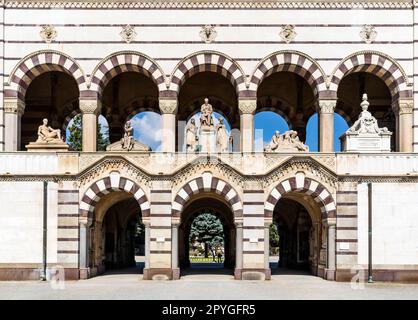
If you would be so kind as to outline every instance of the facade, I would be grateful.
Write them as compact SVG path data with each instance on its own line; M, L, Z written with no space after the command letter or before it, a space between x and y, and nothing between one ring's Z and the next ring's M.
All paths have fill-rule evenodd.
M418 81L417 46L418 4L411 0L349 1L330 0L304 1L204 1L190 0L168 1L41 1L1 1L1 40L0 169L0 279L39 279L44 262L48 269L63 268L66 279L84 279L100 274L104 269L106 216L112 214L123 238L133 215L141 218L145 226L145 260L144 279L178 279L186 259L185 242L190 221L203 207L221 216L227 234L226 263L232 268L236 279L269 279L271 274L268 257L269 225L279 217L296 223L297 246L305 240L306 247L293 249L298 261L305 255L311 273L329 280L348 281L361 269L360 277L367 277L370 266L375 280L418 281L418 112L414 82ZM233 152L211 153L184 152L180 124L198 110L205 96L210 96L215 109L227 118L237 137ZM267 110L280 113L304 142L308 119L317 112L319 119L319 152L282 153L254 151L254 114ZM351 126L358 118L362 93L368 93L371 111L380 123L393 132L390 152L334 152L333 147L334 115L339 113ZM162 152L97 151L97 116L102 115L109 121L111 143L121 138L124 124L133 114L149 109L162 115ZM83 125L83 152L28 152L24 146L36 139L36 132L44 117L49 118L53 127L65 130L71 118L80 113ZM117 251L130 250L125 240L120 240ZM46 242L43 238L43 223L47 223ZM43 257L43 242L47 244L47 256Z

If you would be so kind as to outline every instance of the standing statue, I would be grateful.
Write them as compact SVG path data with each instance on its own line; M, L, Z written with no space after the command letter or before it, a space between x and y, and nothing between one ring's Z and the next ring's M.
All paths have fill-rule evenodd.
M133 149L135 142L133 136L134 131L130 121L129 120L125 123L124 130L124 135L122 139L121 138L122 149L127 149L127 151L131 151Z
M204 104L202 104L201 108L201 112L200 121L201 129L205 127L209 127L209 128L213 127L213 119L212 117L213 109L211 104L209 104L209 99L207 98L204 99Z
M216 127L216 141L217 151L220 152L224 152L228 151L229 138L227 132L226 128L223 121L223 118L220 118L219 121L218 125Z
M48 119L44 118L43 120L43 124L42 125L38 127L38 136L37 143L41 142L45 143L63 143L60 129L53 129L49 126L48 125Z
M190 122L186 127L186 151L188 152L192 152L196 150L197 140L198 142L197 131L197 127L195 123L195 119L193 117Z

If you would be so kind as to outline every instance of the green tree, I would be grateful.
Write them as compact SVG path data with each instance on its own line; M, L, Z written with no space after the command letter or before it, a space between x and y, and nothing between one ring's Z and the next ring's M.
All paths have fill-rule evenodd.
M82 118L81 114L77 114L73 119L72 125L69 128L69 135L67 141L71 149L75 151L82 151ZM106 147L109 143L108 133L108 129L103 134L101 124L98 122L97 129L97 151L105 151Z
M209 213L203 213L196 217L192 223L191 228L189 239L189 243L191 244L195 241L199 242L204 244L205 248L205 258L208 258L209 247L223 246L224 241L223 228L221 221L214 215Z
M270 225L269 232L269 233L270 253L277 253L277 250L279 246L279 241L280 239L278 231L277 225L273 223L273 224Z

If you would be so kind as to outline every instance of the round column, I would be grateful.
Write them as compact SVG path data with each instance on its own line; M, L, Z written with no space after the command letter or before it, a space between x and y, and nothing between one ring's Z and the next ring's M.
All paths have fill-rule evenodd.
M236 258L235 265L235 269L234 276L235 274L235 279L240 280L241 278L241 274L243 266L243 221L239 221L235 223L236 227L236 255L235 260Z
M5 133L4 137L5 141L5 151L17 151L20 149L21 139L21 118L24 112L25 106L23 102L19 99L4 99L4 115ZM33 133L36 135L36 132Z
M172 232L171 241L172 253L171 251L172 257L172 264L173 280L176 280L180 278L180 271L178 261L178 237L179 221L178 223L177 221L172 223Z
M178 107L178 103L177 99L163 99L159 98L159 106L162 118L162 152L175 152L176 148L176 116Z
M398 130L399 138L399 152L413 152L413 100L400 100L398 110L398 118L399 126Z
M97 150L97 127L98 115L100 112L100 105L98 100L80 100L80 109L82 112L82 151L93 152Z
M336 105L337 100L319 100L319 108L318 112L319 120L319 152L334 152L334 112Z
M254 152L254 113L256 109L257 102L256 99L239 99L238 103L240 114L240 132L241 130L240 140L241 152Z

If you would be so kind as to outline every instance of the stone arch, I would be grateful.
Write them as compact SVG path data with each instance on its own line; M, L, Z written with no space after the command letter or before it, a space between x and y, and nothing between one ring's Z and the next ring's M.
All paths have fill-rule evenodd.
M118 174L111 174L108 176L100 179L91 184L91 185L84 194L80 203L80 207L79 216L85 218L92 218L93 213L95 206L103 196L113 191L124 191L132 194L137 201L141 209L142 217L149 217L150 213L150 203L143 189L135 182Z
M191 196L203 192L213 192L223 197L230 206L233 213L234 213L234 217L242 217L243 211L243 207L242 202L237 191L227 182L215 177L210 173L206 172L200 177L198 177L188 182L179 190L174 198L172 206L172 217L180 217L182 211L184 206Z
M317 181L302 174L283 180L272 189L265 203L264 212L266 218L271 218L275 207L278 201L286 194L290 192L297 192L306 194L311 196L320 207L323 219L336 217L336 205L331 193L327 189L324 185Z
M141 53L134 51L121 51L119 52L113 53L100 61L93 71L90 82L90 90L93 95L94 91L99 97L102 95L104 89L111 79L124 72L138 72L150 78L157 86L159 91L166 90L164 72L160 66L150 57Z
M361 51L352 54L342 60L333 71L329 79L330 79L329 87L331 96L336 99L338 87L342 79L349 74L359 72L364 72L373 74L384 81L391 93L393 102L400 98L412 98L412 91L409 87L409 81L407 75L399 63L391 57L383 53L376 51Z
M21 59L12 71L9 77L8 84L8 88L5 88L5 98L17 98L23 101L27 90L31 82L38 76L46 72L55 71L60 71L68 74L74 78L78 86L80 97L87 90L87 86L85 74L78 63L73 58L66 54L55 50L43 50L32 53Z
M284 71L296 73L307 81L313 92L315 97L318 97L320 91L326 90L326 81L325 83L326 76L320 65L311 57L301 52L284 50L285 51L278 51L271 54L266 57L259 62L251 76L249 84L249 89L255 97L259 86L266 77L276 72Z
M245 77L245 73L239 64L230 57L222 53L214 51L201 51L192 54L186 57L177 64L170 77L170 84L169 89L165 92L164 96L177 96L182 85L187 79L196 74L202 72L215 72L227 78L232 84L236 90L237 96L242 96L246 90Z

